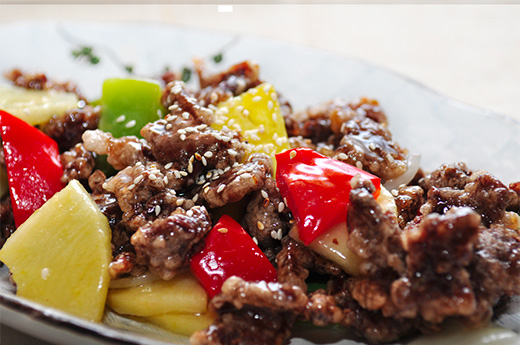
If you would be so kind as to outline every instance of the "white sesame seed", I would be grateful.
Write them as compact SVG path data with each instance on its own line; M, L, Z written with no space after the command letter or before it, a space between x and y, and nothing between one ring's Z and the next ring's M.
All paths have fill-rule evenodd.
M397 189L393 189L392 188L391 193L394 197L397 197L398 195L398 191Z
M356 163L356 167L361 170L363 169L363 163L361 161L357 161Z
M180 179L181 177L181 175L179 171L178 170L174 170L174 174L177 179Z
M288 206L288 202L285 196L283 199L285 205Z
M187 167L188 173L192 173L193 171L193 165L191 161L190 161L188 165L188 169Z
M192 217L193 215L193 209L192 211L191 209L187 211L186 214L187 216Z
M370 150L374 151L376 148L374 144L375 143L369 143L369 145L368 146Z
M229 113L229 109L227 107L223 107L218 110L223 114L227 114Z
M227 151L229 155L234 156L238 155L238 152L233 149L228 149Z
M290 159L293 159L296 155L297 154L296 151L291 151L290 154Z
M348 158L348 156L344 153L343 152L339 154L338 157L340 160L347 160Z
M188 112L183 112L182 115L183 119L188 119L190 115Z
M155 208L155 213L157 217L159 215L161 211L161 207L158 205L156 205Z
M386 156L387 160L391 163L395 162L394 161L394 158L393 157L389 152Z
M137 176L134 180L133 179L134 184L138 184L140 182L144 179L144 176L142 175Z
M175 84L172 88L171 90L173 94L179 94L182 90L182 86L179 84Z
M231 127L235 122L235 119L229 119L227 124L229 124L227 125Z
M259 124L259 133L262 134L265 132L265 127L262 123L260 126Z
M165 129L168 130L169 130L173 127L171 123L167 123L169 124L166 124Z
M132 120L128 122L125 125L126 128L131 128L135 126L136 124L136 120Z
M204 188L204 193L208 193L208 192L210 188L211 187L207 186Z
M135 188L136 185L134 184L132 184L126 189L131 190L134 188Z
M270 234L273 239L277 239L277 232L274 230L272 230Z
M283 235L282 230L283 229L279 229L277 232L277 239L280 240L281 240Z
M208 158L211 158L213 155L214 154L210 151L208 151L204 153L204 156Z
M206 166L207 166L207 161L204 155L203 157L202 155L201 160L203 165Z
M252 237L253 241L253 243L254 241L256 245L258 245L258 241L256 237Z
M155 174L151 173L152 174L149 174L148 178L153 181L157 179L157 176Z
M225 188L225 185L224 184L220 184L217 190L217 194L218 193L222 192Z
M258 102L262 100L262 97L260 96L254 96L252 99L253 102Z
M276 113L274 113L273 112L272 117L273 122L277 122L277 120L278 118Z
M125 121L126 120L126 116L124 115L120 115L115 121L115 122L120 123Z
M188 174L186 171L181 171L179 172L181 176L185 177L189 175Z
M261 194L264 199L268 199L268 197L269 197L267 192L265 190L261 190Z
M281 201L278 205L278 211L279 213L283 212L283 211L285 208L285 204L282 202Z
M275 141L277 146L282 146L283 144L283 138L277 138Z
M277 101L278 98L276 93L274 91L271 95L271 97L273 101Z
M274 105L273 101L269 100L267 103L267 106L269 110L272 110L274 106Z
M107 189L108 185L105 181L102 185L103 190L104 189Z
M163 167L166 169L170 169L172 167L173 163L171 162L169 163L168 163Z
M259 230L264 230L265 228L264 224L262 222L258 221L257 222L257 226Z
M250 114L249 110L245 109L242 111L242 114L247 117L247 116L251 115Z
M176 201L176 205L179 206L180 206L184 203L184 199L180 198L179 197Z
M196 194L192 199L192 200L194 203L197 202L198 198L199 198L199 194Z
M180 137L181 141L184 141L186 139L186 135L185 134L181 134Z
M169 181L167 176L164 176L163 181L165 185L167 185Z

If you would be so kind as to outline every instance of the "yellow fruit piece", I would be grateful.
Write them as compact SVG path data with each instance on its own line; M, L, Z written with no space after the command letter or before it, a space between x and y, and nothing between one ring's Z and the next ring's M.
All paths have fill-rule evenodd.
M272 157L274 170L276 166L275 154L280 152L289 148L288 138L285 126L285 121L281 113L276 91L272 85L264 83L226 101L219 104L217 114L216 120L212 127L219 130L226 126L241 133L244 139L252 145L249 153L258 152L266 153Z
M199 283L190 272L184 272L179 274L169 281L158 280L145 284L134 287L122 289L110 289L107 298L107 305L115 311L120 314L140 316L148 316L159 315L172 312L193 314L206 312L208 299L207 294Z
M0 109L10 113L32 125L46 124L53 115L61 116L68 110L77 108L78 104L78 97L75 93L60 92L53 90L33 90L12 86L0 84Z
M209 312L200 314L170 313L142 318L143 321L151 323L163 328L174 333L189 336L197 331L203 330L213 323L216 317L214 313Z
M17 295L91 321L101 321L105 304L109 281L108 267L111 260L111 231L107 220L81 184L74 179L62 191L58 192L20 226L7 241L0 251L0 260L7 265L17 286Z

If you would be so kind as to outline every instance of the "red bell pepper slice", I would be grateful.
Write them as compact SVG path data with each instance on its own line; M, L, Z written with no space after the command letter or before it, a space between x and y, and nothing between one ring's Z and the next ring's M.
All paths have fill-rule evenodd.
M225 215L220 218L218 223L211 229L205 239L205 246L202 251L192 256L190 264L192 271L211 298L218 294L225 280L232 276L237 276L247 281L261 281L272 282L276 281L277 272L267 258L253 240L237 222L229 216Z
M278 167L276 174L277 185L282 195L285 199L297 223L299 237L306 246L320 235L328 230L334 225L346 221L349 195L351 189L350 182L353 177L358 174L364 179L371 180L376 188L375 197L380 193L380 178L348 164L325 156L307 148L299 148L285 151L276 155Z
M63 169L60 160L58 147L55 141L36 128L22 120L4 111L0 111L0 127L6 164L9 186L15 223L18 228L27 218L57 192L61 190L64 186L60 179L63 173Z

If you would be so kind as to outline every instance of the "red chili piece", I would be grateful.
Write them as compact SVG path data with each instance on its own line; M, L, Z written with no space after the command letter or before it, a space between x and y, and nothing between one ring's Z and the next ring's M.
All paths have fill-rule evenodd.
M276 175L277 185L286 201L297 223L299 236L305 245L309 244L320 235L330 229L333 225L346 221L349 195L351 189L350 182L355 175L359 174L361 178L371 180L376 188L375 197L380 193L380 178L348 164L325 156L307 148L298 148L296 149L288 150L276 155L278 169Z
M6 164L10 192L15 223L18 228L34 211L44 204L47 200L64 187L60 180L63 173L63 169L60 160L58 147L56 142L39 130L20 119L4 111L0 111L0 127Z
M194 274L208 293L211 298L219 293L223 284L228 277L237 276L247 281L261 281L272 282L276 281L277 272L263 253L253 240L237 222L229 216L225 215L220 218L218 223L211 229L205 239L205 246L202 251L193 256L190 263L191 269Z

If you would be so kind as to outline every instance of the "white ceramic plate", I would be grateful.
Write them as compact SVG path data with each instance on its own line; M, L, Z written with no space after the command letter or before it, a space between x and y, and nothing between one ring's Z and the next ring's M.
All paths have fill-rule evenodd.
M473 169L486 169L507 183L520 179L520 122L507 117L460 103L433 91L414 81L365 62L312 49L257 37L211 32L161 25L117 25L85 23L26 22L0 26L0 47L11 47L1 51L0 72L16 67L32 71L40 71L55 79L76 81L90 100L100 96L102 82L105 78L128 75L124 66L132 65L135 76L159 76L166 66L177 69L191 65L191 59L195 57L209 58L223 51L224 61L212 68L221 69L245 59L252 59L261 65L261 78L271 83L298 109L337 97L349 99L366 96L378 99L389 117L391 129L396 140L411 151L422 155L422 168L433 169L446 162L464 161ZM8 273L5 267L0 270L0 318L1 322L48 341L65 344L145 344L186 343L186 338L170 334L154 327L147 327L110 314L105 318L109 325L89 323L16 297L8 284ZM293 344L313 343L328 344L355 344L359 341L348 331L309 329L297 329ZM520 333L519 303L513 303L509 310L496 323ZM91 45L101 61L95 65L72 58L72 51Z

